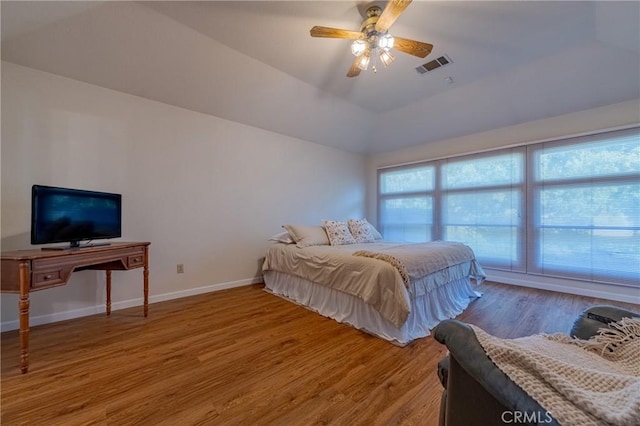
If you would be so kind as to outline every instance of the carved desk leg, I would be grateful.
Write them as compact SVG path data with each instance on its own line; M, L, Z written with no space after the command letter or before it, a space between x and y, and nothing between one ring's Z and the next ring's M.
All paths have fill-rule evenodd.
M106 312L107 316L109 316L111 312L111 270L108 269L104 272L106 272Z
M148 288L149 264L149 260L148 247L145 247L144 264L143 275L144 287L143 292L144 290L144 316L147 317L148 315Z
M20 338L20 356L21 370L22 374L28 373L29 361L29 307L30 303L29 298L29 266L28 261L20 262L19 269L19 277L20 293L18 306L19 308L19 314L20 330L19 334Z

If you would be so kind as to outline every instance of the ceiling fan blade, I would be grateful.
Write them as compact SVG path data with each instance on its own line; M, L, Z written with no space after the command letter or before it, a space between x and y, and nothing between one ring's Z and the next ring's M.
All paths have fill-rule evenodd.
M412 0L390 0L383 11L375 25L375 30L379 32L386 32L402 13L409 5Z
M353 39L353 40L362 38L363 36L362 32L346 30L326 27L320 26L314 26L310 31L310 35L313 37L334 38L347 39Z
M356 57L353 62L351 66L351 67L346 75L348 77L355 77L359 75L361 71L361 70L357 65L360 59L360 57Z
M402 52L418 57L423 58L429 55L433 49L433 45L431 44L403 38L394 36L394 48Z

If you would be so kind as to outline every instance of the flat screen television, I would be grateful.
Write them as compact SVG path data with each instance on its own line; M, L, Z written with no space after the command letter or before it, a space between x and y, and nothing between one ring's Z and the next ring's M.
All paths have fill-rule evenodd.
M121 237L121 226L122 198L121 194L37 185L32 185L31 237L31 244L43 244L69 242L69 246L55 247L48 247L48 249L55 249L78 248L81 241L86 241Z

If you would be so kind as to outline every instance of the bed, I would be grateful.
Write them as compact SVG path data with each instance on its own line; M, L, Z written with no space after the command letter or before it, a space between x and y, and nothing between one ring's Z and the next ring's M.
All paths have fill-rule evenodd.
M440 241L413 244L386 242L378 239L372 242L332 245L323 242L319 244L292 243L294 241L278 240L268 248L262 268L266 291L303 306L324 316L349 325L398 345L404 346L416 339L428 336L431 329L442 320L457 316L476 298L482 296L471 284L480 285L486 277L471 248L461 243ZM322 238L318 230L316 237Z

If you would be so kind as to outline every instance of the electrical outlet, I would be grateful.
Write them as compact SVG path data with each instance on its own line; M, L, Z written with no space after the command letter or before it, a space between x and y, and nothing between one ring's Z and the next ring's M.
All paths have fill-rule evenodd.
M182 264L177 264L177 273L179 274L184 273L184 265Z

